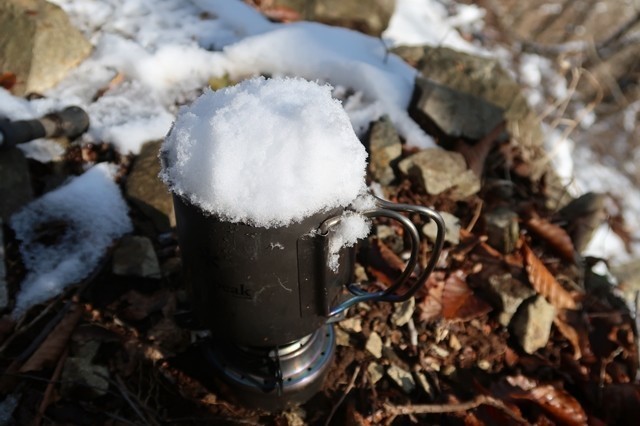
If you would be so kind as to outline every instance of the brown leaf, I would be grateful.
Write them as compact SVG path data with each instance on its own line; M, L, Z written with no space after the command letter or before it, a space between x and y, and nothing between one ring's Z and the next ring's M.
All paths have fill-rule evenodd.
M523 399L533 402L542 408L545 412L564 424L571 425L587 425L587 415L579 402L565 390L554 386L550 384L539 384L535 381L524 376L511 376L506 379L515 389L507 395L512 399Z
M386 244L380 240L377 240L377 245L380 254L382 258L390 268L396 271L400 272L405 269L406 263L390 248Z
M532 287L557 309L577 309L577 304L572 295L566 290L562 286L553 276L542 262L533 252L526 243L523 243L522 248L523 255L525 262L527 274Z
M546 241L563 259L574 262L575 257L575 249L570 236L563 228L544 219L536 217L533 217L526 221L526 226L530 231Z
M434 285L430 286L428 293L419 305L420 311L420 320L424 322L429 322L440 318L442 313L442 294L444 286L444 281L439 281L434 283Z
M80 319L82 315L82 310L75 304L71 308L60 321L39 347L23 365L20 369L20 372L37 371L54 365L62 354L68 343L69 339Z
M15 85L17 82L17 78L15 74L10 72L4 72L0 74L0 87L1 87L7 90L11 90Z
M453 319L466 321L488 313L491 309L490 305L485 302L476 296L466 283L466 275L463 271L459 270L451 274L445 282L442 294L442 316L446 319Z
M554 320L555 325L563 336L570 342L574 350L574 359L581 359L583 355L589 357L593 356L590 347L587 325L581 319L576 311L563 310L559 310Z

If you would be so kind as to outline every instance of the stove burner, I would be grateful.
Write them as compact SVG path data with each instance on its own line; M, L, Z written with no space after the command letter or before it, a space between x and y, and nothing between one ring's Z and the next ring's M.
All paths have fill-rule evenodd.
M283 346L275 347L251 347L239 346L229 342L213 342L205 348L205 354L217 371L218 375L227 385L237 401L248 406L253 406L269 410L279 410L291 405L303 403L320 390L334 355L335 347L335 335L332 325L325 325L316 332Z

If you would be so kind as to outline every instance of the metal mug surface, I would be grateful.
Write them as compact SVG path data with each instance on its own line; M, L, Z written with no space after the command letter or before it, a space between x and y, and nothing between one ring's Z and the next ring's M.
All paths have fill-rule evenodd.
M338 270L332 271L327 265L329 233L339 221L344 208L313 215L300 222L286 226L270 228L257 227L241 223L232 223L208 214L179 196L174 195L174 206L185 277L197 319L217 337L230 340L239 345L254 346L281 346L312 334L325 324L328 319L360 301L379 300L395 302L408 299L424 282L435 265L444 240L444 223L437 213L423 207L396 204L379 200L379 208L362 213L370 217L386 216L401 222L412 242L412 256L399 280L387 290L375 293L366 293L349 284L356 256L353 248L340 249ZM419 241L418 232L414 224L396 211L417 212L436 222L439 232L430 262L410 290L401 295L395 293L409 278L417 262ZM339 297L346 285L353 296L345 301Z

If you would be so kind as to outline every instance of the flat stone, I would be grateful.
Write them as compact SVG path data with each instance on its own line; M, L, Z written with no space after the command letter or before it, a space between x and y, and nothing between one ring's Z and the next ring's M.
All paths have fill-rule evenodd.
M2 201L0 204L0 220L8 221L10 216L33 199L33 193L29 169L27 160L21 150L15 148L4 150L0 153L0 198Z
M72 26L65 12L58 6L43 0L5 0L0 3L0 51L0 70L15 74L18 82L10 89L14 94L19 95L36 92L41 93L52 87L64 78L70 70L74 68L90 54L92 46L76 28Z
M96 398L104 395L108 392L110 384L108 380L109 374L109 369L105 366L93 364L90 359L83 357L68 357L65 362L61 378L61 393L66 396L75 398L79 396L85 399L92 398Z
M445 224L445 241L449 242L456 245L460 242L460 219L450 213L444 212L440 212ZM435 222L431 221L423 226L422 231L425 236L432 242L436 241L437 231L437 227Z
M423 117L419 122L425 119L436 124L439 129L449 136L454 137L462 137L477 140L482 138L504 120L504 110L493 104L477 96L462 92L428 79L422 76L417 76L415 83L416 87L414 97L417 101L411 105L411 116Z
M395 174L391 163L402 155L402 146L399 135L388 116L384 116L372 125L369 142L370 158L369 169L374 179L383 185L389 185L395 178Z
M135 160L132 169L127 178L125 192L128 199L146 216L151 220L157 232L162 233L170 231L175 225L175 216L172 197L166 186L158 177L161 167L158 155L162 141L155 141L144 144L138 156Z
M394 311L391 317L391 321L398 327L402 326L408 323L412 316L415 310L415 299L416 298L412 297L404 302L396 303L394 305Z
M525 352L532 354L546 345L548 341L556 311L552 304L547 302L543 296L536 296L531 299L523 303L514 316L511 323L513 333Z
M387 374L396 384L402 388L404 392L408 394L412 392L416 387L414 378L410 372L403 369L395 365L391 365L387 370Z
M498 208L485 214L486 228L488 239L488 244L505 254L513 252L519 239L519 218L518 214L506 208Z
M395 8L395 0L372 0L367 2L365 8L360 0L274 0L270 2L275 6L283 6L292 9L300 14L300 18L304 20L321 22L326 24L351 28L378 37L386 28Z
M350 335L340 327L336 327L334 331L335 331L336 337L336 345L339 346L343 346L347 347L351 346L350 341Z
M589 192L571 201L558 211L559 216L567 223L566 229L570 236L576 250L580 253L585 250L592 238L597 228L607 221L607 214L605 204L608 197L604 194Z
M359 318L350 317L343 320L339 322L339 324L341 328L350 332L356 333L360 333L362 330L362 320Z
M493 275L486 282L489 295L496 301L500 312L498 316L498 320L502 326L508 326L515 313L524 301L535 295L535 291L529 286L513 278L511 274L507 273L502 275Z
M546 154L543 146L543 134L536 114L529 106L519 84L501 66L497 59L476 56L444 47L418 46L403 46L392 49L392 51L416 66L424 78L458 92L482 99L486 103L502 110L511 139L523 147L536 148L531 152L541 156ZM491 120L477 129L474 134L482 136L486 135L487 131L482 134L481 128L492 130L499 110L481 112L473 113L470 117L485 116ZM487 106L474 102L477 105ZM425 90L431 86L426 85Z
M4 245L3 222L0 218L0 311L4 310L8 305L8 294L6 278L5 253Z
M479 178L467 167L464 157L459 153L436 148L429 148L418 152L402 160L399 164L399 168L405 175L414 176L429 194L436 195L451 189L451 197L455 200L460 200L477 193L480 189L481 185Z
M426 375L420 372L416 372L415 375L418 383L420 387L429 397L433 397L434 395L432 387L427 378Z
M375 385L384 375L385 370L383 366L375 362L371 362L367 367L367 372L369 376L369 379L372 385Z
M161 271L157 257L152 243L150 239L142 236L125 236L120 241L113 254L113 261L112 272L117 275L136 276L147 278L161 278Z
M381 338L377 332L373 331L370 334L365 346L365 349L370 353L376 358L381 358L382 356L383 343Z

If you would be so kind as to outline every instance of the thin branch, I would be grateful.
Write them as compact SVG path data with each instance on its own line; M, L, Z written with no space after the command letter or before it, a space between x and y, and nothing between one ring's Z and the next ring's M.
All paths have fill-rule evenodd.
M360 371L361 367L357 366L348 385L345 390L341 397L333 407L325 423L325 426L329 426L334 415L339 407L343 402L350 391L351 391L355 384L355 382Z
M53 392L55 385L60 377L62 373L63 367L68 356L69 351L67 346L59 358L54 371L44 392L42 400L37 413L35 417L33 422L34 426L39 426L42 422L43 417L46 410L50 404Z
M527 421L508 407L501 401L488 395L479 395L471 400L466 402L447 404L431 404L413 405L397 406L389 404L384 404L384 410L386 415L394 417L401 415L432 414L437 414L450 413L464 411L468 411L477 408L482 405L489 405L502 411L514 420L522 424L528 424Z

